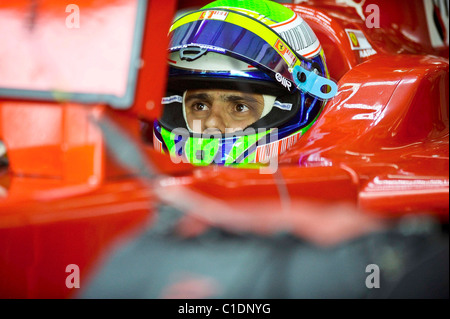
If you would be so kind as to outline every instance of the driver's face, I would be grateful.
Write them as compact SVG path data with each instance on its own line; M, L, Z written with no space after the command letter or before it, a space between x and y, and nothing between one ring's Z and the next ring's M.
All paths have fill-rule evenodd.
M237 130L243 129L260 119L262 113L264 108L264 98L261 94L244 93L232 90L204 89L188 90L185 97L185 107L186 117L189 127L196 133L201 133L207 130L210 132L219 131L223 133L233 132Z

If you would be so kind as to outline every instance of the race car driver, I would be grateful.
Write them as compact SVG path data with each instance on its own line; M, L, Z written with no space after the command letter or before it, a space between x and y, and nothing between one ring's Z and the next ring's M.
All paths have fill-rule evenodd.
M170 30L168 89L162 101L164 114L154 123L154 144L156 149L192 163L202 164L237 165L248 163L263 162L286 151L315 123L327 100L336 94L337 86L329 77L323 50L317 37L305 21L297 14L281 4L267 0L251 1L217 0L199 10L187 13L176 20Z

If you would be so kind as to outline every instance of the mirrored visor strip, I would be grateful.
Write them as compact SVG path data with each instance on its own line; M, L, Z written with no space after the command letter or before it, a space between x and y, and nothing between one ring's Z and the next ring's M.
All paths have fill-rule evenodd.
M296 65L302 63L297 58L293 52L294 52L278 34L274 32L271 28L252 18L244 14L225 10L224 8L219 10L211 10L197 11L189 14L181 18L172 25L170 32L185 24L201 20L202 21L214 20L233 24L238 26L251 32L255 35L261 38L275 49L277 49L276 45L283 48L289 49L293 56L292 59L283 56L282 52L278 52L280 56L286 63L289 67L293 67Z

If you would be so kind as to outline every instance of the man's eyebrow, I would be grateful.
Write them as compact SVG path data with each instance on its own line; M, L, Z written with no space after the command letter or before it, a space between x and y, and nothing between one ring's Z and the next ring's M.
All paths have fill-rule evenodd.
M185 101L186 103L192 100L198 99L197 100L209 101L211 100L211 96L209 94L205 93L197 93L193 94L186 96Z
M222 98L222 99L229 102L246 102L251 104L256 103L256 104L260 104L262 103L255 98L249 95L224 95L220 97Z

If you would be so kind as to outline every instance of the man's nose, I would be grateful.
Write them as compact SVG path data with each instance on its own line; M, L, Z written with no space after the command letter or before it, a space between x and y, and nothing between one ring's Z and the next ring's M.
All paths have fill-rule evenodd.
M213 105L212 110L208 117L207 117L205 121L205 125L204 129L210 131L215 129L220 131L221 133L225 133L225 122L224 122L221 110L221 106L219 105Z

